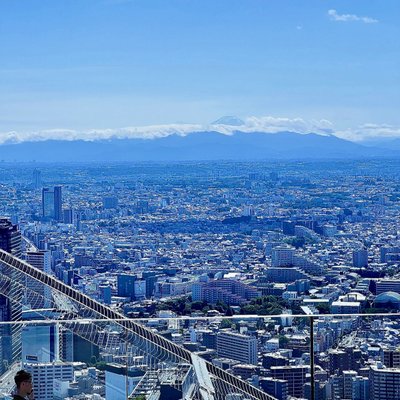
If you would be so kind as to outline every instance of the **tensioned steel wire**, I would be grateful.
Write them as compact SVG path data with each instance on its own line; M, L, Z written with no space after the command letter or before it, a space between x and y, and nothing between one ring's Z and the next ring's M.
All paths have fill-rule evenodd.
M86 307L78 307L69 299L61 293L55 293L52 297L52 305L57 305L57 310L63 312L62 317L69 319L68 322L63 323L63 328L72 331L79 336L99 346L103 352L108 352L116 356L121 355L130 359L141 357L148 367L157 368L164 367L168 361L167 356L148 345L145 351L142 346L147 345L139 338L139 342L135 343L135 336L130 334L125 334L123 329L118 323L108 319L97 322L95 317L92 311ZM7 276L10 268L6 267L0 275L0 293L10 298L14 305L14 309L21 308L26 305L26 300L29 299L29 305L36 315L40 315L45 319L49 318L47 311L42 309L44 302L49 301L43 294L38 286L26 285ZM11 293L9 289L12 286L20 292L25 294L14 297L15 290ZM73 321L77 318L82 318L82 316L87 319L91 323L82 323L82 321ZM21 328L20 324L9 324L10 328ZM26 321L20 321L24 324ZM22 282L26 282L25 278Z
M36 280L58 292L61 293L74 302L79 309L80 316L89 314L108 319L123 329L122 339L125 341L132 341L133 347L142 349L140 351L147 359L157 359L158 364L161 360L168 360L168 363L187 363L192 364L192 353L140 324L127 319L123 315L74 289L53 277L0 249L0 262ZM209 362L203 360L204 366L211 378L214 384L221 387L221 392L214 392L214 398L224 398L227 393L241 393L247 398L266 400L273 400L274 398L257 388L217 367ZM198 380L202 377L197 377Z
M0 274L4 273L8 275L9 279L3 288L5 295L9 300L9 309L11 320L17 321L21 319L21 310L19 303L23 296L24 290L17 284L22 280L23 273L18 270L9 268L7 265L0 265ZM4 336L8 336L10 340L11 358L12 361L16 360L21 351L21 331L22 327L17 325L6 328L0 328Z

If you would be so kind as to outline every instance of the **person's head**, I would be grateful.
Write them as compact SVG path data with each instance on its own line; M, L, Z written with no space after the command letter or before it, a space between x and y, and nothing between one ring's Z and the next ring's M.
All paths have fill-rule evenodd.
M32 377L30 373L24 370L19 370L16 374L14 378L18 393L22 395L23 396L30 394L32 391Z

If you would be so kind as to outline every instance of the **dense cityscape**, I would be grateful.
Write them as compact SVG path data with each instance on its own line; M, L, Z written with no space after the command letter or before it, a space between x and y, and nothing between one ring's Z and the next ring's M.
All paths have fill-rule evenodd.
M284 0L84 0L0 0L0 400L400 400L400 44L400 1Z
M400 161L360 160L356 161L296 162L240 162L104 164L0 164L0 247L67 285L148 328L277 399L363 400L400 398L400 321L397 317L372 315L396 313L400 307L400 242L399 237ZM35 282L25 281L27 292L21 299L18 320L38 320L14 330L12 325L0 325L0 398L7 400L17 362L32 373L36 399L127 399L182 399L183 383L179 395L164 374L148 367L124 365L121 333L108 327L107 340L90 343L75 332L45 321L65 318L65 299ZM0 322L12 321L16 308L7 297L6 275L1 268ZM244 394L230 393L225 399L246 399ZM18 341L20 349L16 356L13 350ZM313 320L298 315L315 315Z

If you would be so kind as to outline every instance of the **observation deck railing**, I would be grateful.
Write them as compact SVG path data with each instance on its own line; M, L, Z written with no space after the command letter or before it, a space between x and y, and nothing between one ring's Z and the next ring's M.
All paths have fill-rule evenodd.
M235 376L264 392L272 398L296 398L319 399L322 392L331 394L326 399L363 399L362 392L366 399L400 398L400 312L383 312L372 314L279 314L275 315L189 316L142 318L129 320L169 339L185 351L206 359L216 366L216 370L225 369ZM120 322L126 323L127 318L115 319L62 319L58 318L17 320L0 322L0 400L5 399L14 390L13 377L20 368L28 369L33 375L37 400L46 398L103 399L162 399L172 395L184 398L218 398L218 387L214 393L207 392L207 381L200 384L205 386L199 391L199 383L194 381L190 360L171 366L168 356L157 352L157 363L150 357L156 349L149 347L134 354L126 347ZM21 337L21 352L17 358L11 359L10 348L16 331ZM222 332L236 332L236 343L216 339ZM246 399L238 386L238 394L233 391L224 395L224 400ZM378 380L376 374L394 374L399 379ZM256 359L251 352L251 344L245 352L243 348L246 342L256 344ZM96 325L95 336L87 336L88 327ZM35 383L38 376L42 380ZM234 388L236 381L231 383Z

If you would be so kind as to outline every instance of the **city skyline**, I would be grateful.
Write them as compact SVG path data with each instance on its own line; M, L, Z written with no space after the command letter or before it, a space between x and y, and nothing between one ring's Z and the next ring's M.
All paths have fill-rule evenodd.
M400 304L399 160L361 160L354 161L252 162L120 163L101 164L27 163L1 165L1 202L0 261L0 399L8 400L13 388L12 376L20 366L31 372L36 399L113 400L152 398L171 400L170 389L176 389L174 399L199 397L196 392L206 387L216 400L240 399L394 400L400 389L400 325L398 320ZM304 311L311 319L309 325L301 315Z
M18 376L26 382L36 400L246 400L391 400L400 397L400 140L400 5L399 1L289 0L58 0L24 1L4 0L0 2L0 288L0 400L22 393Z

